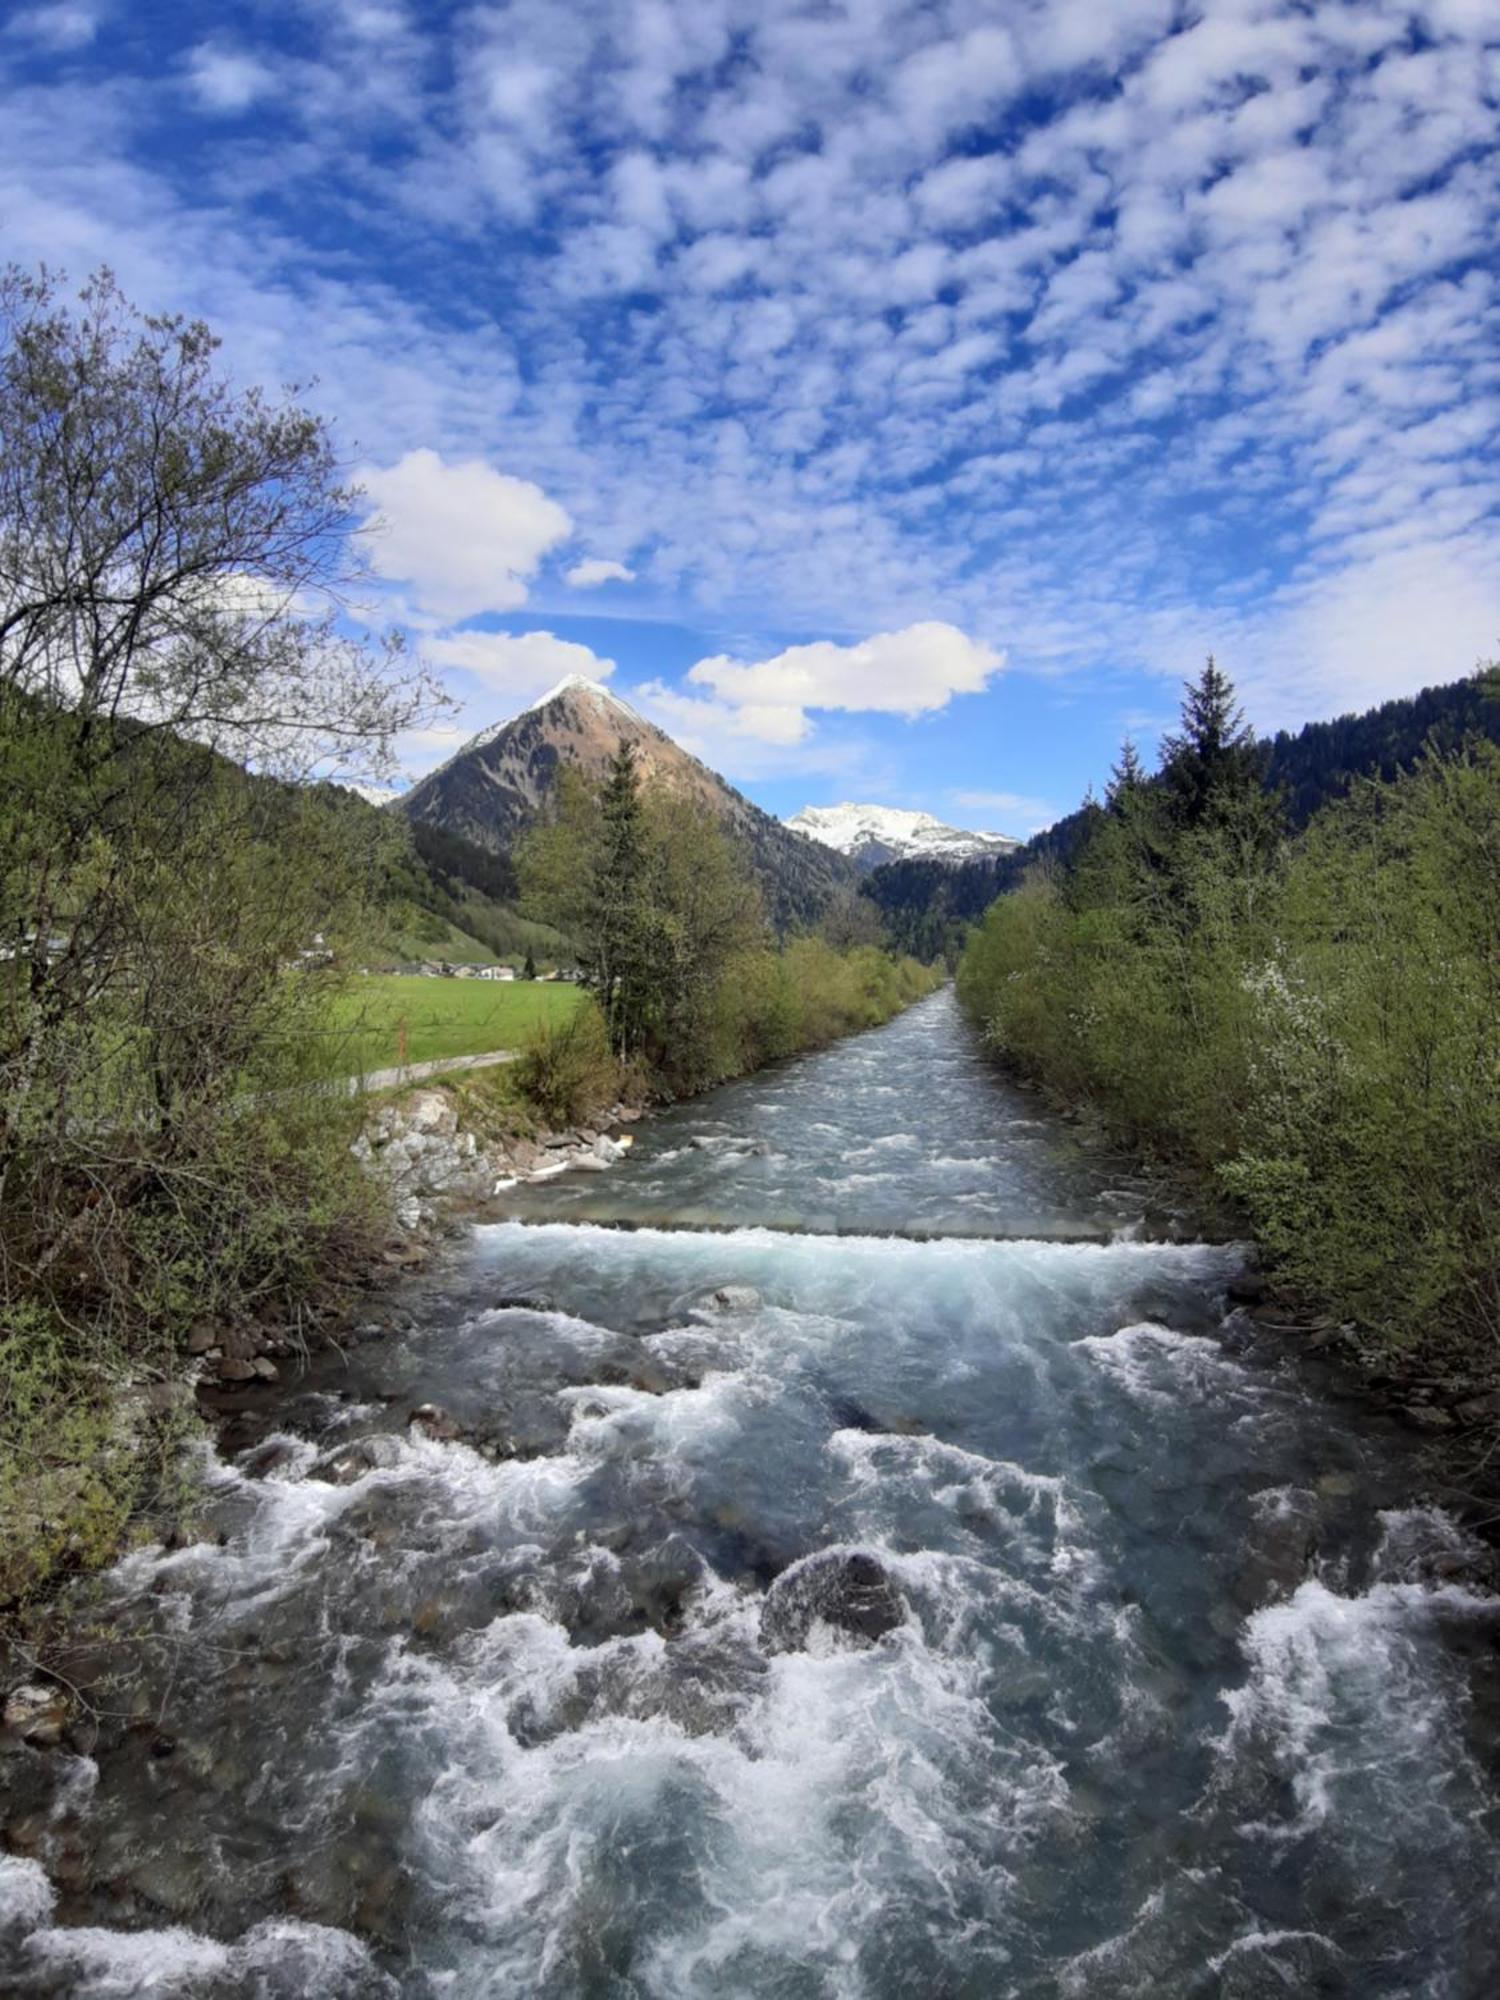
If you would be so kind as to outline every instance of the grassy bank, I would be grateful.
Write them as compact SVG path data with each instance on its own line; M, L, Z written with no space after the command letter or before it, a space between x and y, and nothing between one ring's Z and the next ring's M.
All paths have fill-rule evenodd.
M577 987L560 982L520 981L509 983L463 978L431 978L372 974L353 977L334 1003L324 1059L325 1073L332 1075L360 1074L397 1065L519 1048L542 1026L556 1027L568 1018L581 999Z
M1090 1103L1114 1133L1216 1189L1249 1222L1271 1275L1292 1299L1358 1327L1360 1352L1371 1369L1492 1378L1500 1352L1500 848L1500 750L1480 737L1389 782L1365 782L1291 839L1259 782L1251 743L1233 727L1204 738L1188 724L1154 781L1133 773L1117 783L1069 870L1037 876L993 905L969 943L959 973L960 996L1000 1056L1062 1101Z

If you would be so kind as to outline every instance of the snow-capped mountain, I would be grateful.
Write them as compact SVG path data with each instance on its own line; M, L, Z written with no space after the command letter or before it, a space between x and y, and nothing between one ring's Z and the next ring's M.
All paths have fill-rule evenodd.
M486 728L394 802L393 809L496 853L505 853L546 811L562 767L571 766L593 784L603 779L620 744L631 745L642 784L663 789L704 809L744 848L773 917L782 924L815 922L835 895L851 888L857 868L834 854L813 849L729 785L608 688L575 673L517 713Z
M931 814L867 804L844 803L828 807L805 807L786 821L785 825L849 857L864 872L890 861L902 859L929 859L952 864L1011 852L1022 843L999 832L962 830L942 823Z

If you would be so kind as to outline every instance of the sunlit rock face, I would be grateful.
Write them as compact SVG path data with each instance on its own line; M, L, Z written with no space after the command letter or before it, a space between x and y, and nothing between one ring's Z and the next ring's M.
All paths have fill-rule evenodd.
M757 876L773 916L784 920L812 918L856 878L854 869L830 848L811 846L752 803L601 683L571 675L528 708L480 733L395 802L394 810L503 854L545 811L563 767L572 767L593 783L601 782L622 743L632 748L641 783L689 800L704 809L740 843Z

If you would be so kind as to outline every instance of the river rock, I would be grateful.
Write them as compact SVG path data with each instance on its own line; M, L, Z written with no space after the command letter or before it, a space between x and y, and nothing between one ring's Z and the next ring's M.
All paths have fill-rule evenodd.
M761 1295L755 1288L745 1285L729 1284L702 1295L694 1301L691 1311L696 1316L743 1313L758 1310L763 1303Z
M296 1452L289 1440L282 1437L273 1437L246 1453L239 1462L239 1469L246 1478L264 1479L275 1474L292 1471L296 1462Z
M1454 1428L1454 1417L1447 1411L1427 1404L1413 1403L1399 1407L1397 1414L1408 1427L1420 1431L1432 1433L1448 1430Z
M399 1462L401 1454L399 1440L387 1433L375 1433L352 1441L318 1462L313 1475L331 1484L352 1485L372 1470L391 1468Z
M424 1135L437 1134L450 1135L457 1130L457 1114L451 1102L443 1092L436 1090L419 1090L410 1094L403 1102L400 1108L401 1115L410 1132Z
M409 1423L436 1441L449 1442L458 1440L462 1434L462 1426L441 1406L426 1402L413 1410L408 1419Z
M1231 1303L1246 1305L1256 1305L1264 1302L1270 1290L1269 1281L1261 1273L1247 1268L1236 1274L1226 1285L1226 1296Z
M32 1682L14 1689L6 1699L3 1714L4 1727L14 1731L24 1741L39 1747L51 1747L59 1742L69 1719L70 1703L64 1690L54 1685Z
M759 1639L765 1652L775 1654L808 1649L811 1642L829 1633L840 1648L865 1648L906 1621L905 1601L880 1559L868 1551L838 1549L816 1552L785 1571L773 1582L762 1607Z
M257 1369L255 1363L248 1359L226 1354L220 1358L216 1365L216 1372L221 1381L236 1383L247 1382L257 1378Z

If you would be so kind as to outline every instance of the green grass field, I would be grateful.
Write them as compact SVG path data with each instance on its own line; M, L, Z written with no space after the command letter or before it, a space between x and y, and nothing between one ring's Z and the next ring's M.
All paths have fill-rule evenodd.
M474 979L406 977L376 974L355 977L338 1005L338 1026L343 1032L334 1039L330 1073L359 1074L399 1065L519 1047L539 1022L561 1022L581 1000L579 988L569 984L542 982L499 983Z

